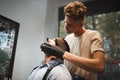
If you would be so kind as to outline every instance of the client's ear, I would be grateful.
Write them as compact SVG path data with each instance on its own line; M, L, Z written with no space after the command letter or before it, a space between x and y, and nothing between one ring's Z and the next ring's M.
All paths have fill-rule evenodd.
M56 57L55 56L51 56L47 57L49 56L45 56L45 61L46 63L54 59L56 59Z
M55 59L56 59L56 56L50 56L50 60Z

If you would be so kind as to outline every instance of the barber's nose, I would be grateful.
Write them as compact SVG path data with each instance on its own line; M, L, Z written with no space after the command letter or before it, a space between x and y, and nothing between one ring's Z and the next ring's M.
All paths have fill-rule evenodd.
M64 26L65 29L69 28L68 27L67 23L65 23Z

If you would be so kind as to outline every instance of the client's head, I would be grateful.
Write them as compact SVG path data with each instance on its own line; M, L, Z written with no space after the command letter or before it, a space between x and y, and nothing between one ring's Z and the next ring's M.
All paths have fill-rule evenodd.
M68 43L66 42L67 41L62 38L58 37L58 38L51 39L47 38L47 43L54 46L57 46L64 50L69 52L70 50ZM52 55L45 53L47 57L52 56ZM59 58L58 56L57 58Z

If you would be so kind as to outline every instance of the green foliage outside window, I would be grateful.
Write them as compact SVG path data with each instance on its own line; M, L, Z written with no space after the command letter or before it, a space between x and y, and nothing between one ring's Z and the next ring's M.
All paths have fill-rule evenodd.
M108 55L106 55L106 56L114 58L120 58L120 12L115 12L111 13L103 14L91 16L86 17L86 27L90 29L95 29L97 30L102 34L104 42L104 47L107 53L106 54L108 53Z
M99 15L87 16L85 18L85 27L88 29L96 30L100 32L102 35L103 40L104 44L102 45L104 45L105 53L106 63L105 72L101 75L100 76L98 79L99 80L119 80L120 78L120 64L119 66L120 62L120 11L116 12L115 12L100 14ZM60 21L60 27L59 36L61 37L65 37L67 34L64 28L64 22L62 21ZM119 63L116 63L117 60L119 60Z

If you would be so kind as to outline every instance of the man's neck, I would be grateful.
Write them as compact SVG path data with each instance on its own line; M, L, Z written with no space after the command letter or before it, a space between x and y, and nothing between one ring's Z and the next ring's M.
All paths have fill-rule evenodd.
M77 37L80 36L85 32L86 32L86 29L83 27L77 32L73 34Z
M47 63L53 59L57 59L56 58L55 56L48 56L50 57L45 57L45 63Z

